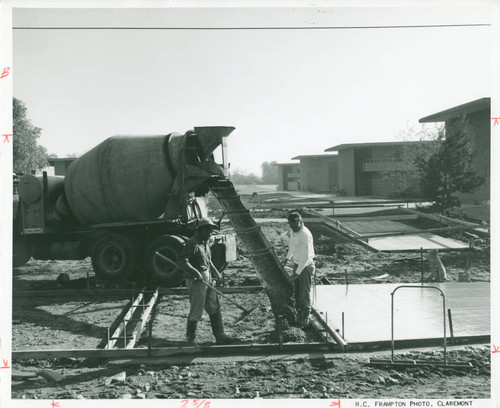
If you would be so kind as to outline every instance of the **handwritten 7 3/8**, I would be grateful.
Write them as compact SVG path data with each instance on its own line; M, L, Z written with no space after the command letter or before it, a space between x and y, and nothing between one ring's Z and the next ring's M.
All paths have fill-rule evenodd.
M192 401L195 408L209 408L210 404L210 401L196 399ZM183 400L182 399L180 408L188 408L188 404L189 400Z

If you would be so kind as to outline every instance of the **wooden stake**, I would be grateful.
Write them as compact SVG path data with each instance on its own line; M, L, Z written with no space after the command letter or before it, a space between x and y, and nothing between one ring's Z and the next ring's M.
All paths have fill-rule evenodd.
M344 312L342 312L342 336L345 340L344 324Z
M453 327L452 318L451 309L447 309L448 311L448 317L450 332L451 345L454 345L454 340Z
M423 263L423 249L421 246L420 251L420 260L421 278L421 282L423 285L424 281Z

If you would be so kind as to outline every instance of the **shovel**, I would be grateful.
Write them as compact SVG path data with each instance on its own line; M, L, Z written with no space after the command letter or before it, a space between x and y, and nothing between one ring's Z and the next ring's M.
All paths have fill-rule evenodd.
M202 280L198 280L203 284L214 291L219 295L225 298L229 302L233 304L243 311L239 318L232 323L235 324L247 317L251 313L259 307L257 306L250 309L246 309L235 301L228 297L223 293L217 289L213 286ZM163 260L175 267L190 275L190 273L180 266L177 263L158 252L154 253Z

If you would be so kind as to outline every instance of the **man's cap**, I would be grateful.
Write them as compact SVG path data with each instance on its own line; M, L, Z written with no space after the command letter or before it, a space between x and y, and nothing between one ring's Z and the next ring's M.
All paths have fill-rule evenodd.
M203 228L201 227L211 226L215 228L218 226L208 218L203 218L198 221L197 228L198 229Z

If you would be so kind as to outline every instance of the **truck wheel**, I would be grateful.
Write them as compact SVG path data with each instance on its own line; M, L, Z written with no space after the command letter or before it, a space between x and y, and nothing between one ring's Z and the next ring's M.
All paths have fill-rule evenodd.
M32 256L31 249L31 245L24 241L13 241L13 254L12 263L14 268L23 266L30 260Z
M112 281L125 280L138 268L138 251L136 247L129 238L120 234L113 233L102 236L93 247L91 256L93 269L99 278Z
M145 267L147 275L161 285L167 287L172 287L179 286L185 279L184 275L179 269L175 268L155 255L156 251L176 262L178 261L178 255L182 249L185 241L178 236L164 235L159 237L158 237L151 242L146 250L145 257Z

